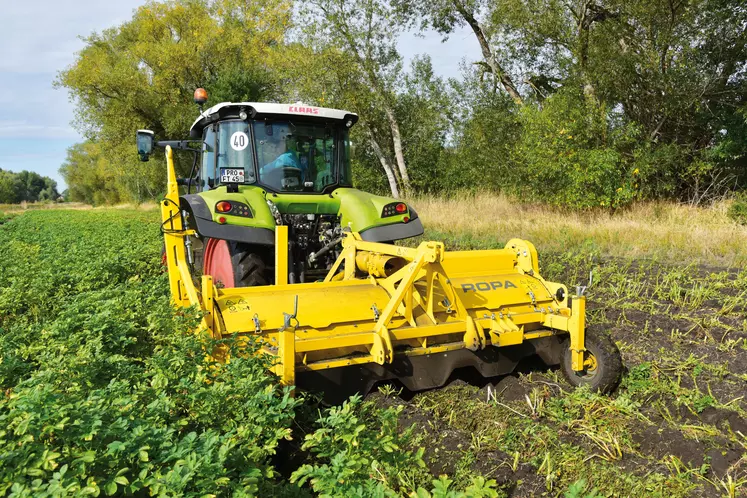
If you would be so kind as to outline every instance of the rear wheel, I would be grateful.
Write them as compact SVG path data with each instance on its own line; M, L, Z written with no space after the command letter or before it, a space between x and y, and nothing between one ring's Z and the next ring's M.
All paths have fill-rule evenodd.
M574 386L588 385L591 390L606 393L613 391L618 384L623 370L621 355L616 345L606 333L587 329L585 336L584 371L574 371L571 366L570 340L566 339L563 344L563 359L561 365L561 370L568 382Z
M273 274L271 260L268 256L268 251L264 251L253 246L232 241L211 238L205 243L203 258L203 274L211 275L216 285L224 288L262 286L273 283Z

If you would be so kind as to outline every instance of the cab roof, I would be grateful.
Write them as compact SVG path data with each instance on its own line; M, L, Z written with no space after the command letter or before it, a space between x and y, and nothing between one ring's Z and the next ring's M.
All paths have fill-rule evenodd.
M194 122L190 129L190 138L198 138L202 135L202 131L207 125L220 120L240 117L239 113L244 110L249 118L257 119L288 116L292 116L310 120L337 121L342 122L351 121L351 126L357 122L358 115L349 111L313 106L299 102L290 104L278 103L232 102L224 102L215 105L204 111Z

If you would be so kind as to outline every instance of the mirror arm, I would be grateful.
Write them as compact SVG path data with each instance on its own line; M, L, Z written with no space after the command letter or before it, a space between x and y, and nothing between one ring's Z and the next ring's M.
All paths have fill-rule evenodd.
M184 150L194 152L196 153L201 152L201 149L193 148L188 146L188 143L201 142L200 140L169 140L165 141L159 141L155 142L155 145L161 147L171 146L172 149L177 150Z

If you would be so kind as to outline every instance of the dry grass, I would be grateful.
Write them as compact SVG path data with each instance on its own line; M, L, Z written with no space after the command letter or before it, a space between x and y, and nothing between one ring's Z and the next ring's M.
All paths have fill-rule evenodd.
M23 212L29 210L55 210L59 209L72 210L109 209L137 210L144 211L149 211L158 208L158 204L154 202L140 204L132 203L126 203L109 206L93 206L88 204L76 202L66 202L56 203L48 202L30 203L25 201L18 204L0 204L0 212L13 213Z
M527 239L534 243L540 251L595 251L607 256L632 258L651 257L680 262L696 261L701 263L731 266L747 263L747 229L726 218L728 200L709 207L694 207L671 203L655 202L638 204L627 210L612 214L604 212L581 213L537 205L522 204L506 197L487 194L469 196L452 198L422 197L413 200L430 238L444 237L456 246L489 247L516 237Z
M111 206L105 207L96 207L93 209L116 209L127 210L150 211L159 208L159 204L153 200L152 202L142 203L143 204L129 203L119 204Z
M29 210L40 210L63 209L69 209L78 210L91 209L91 206L83 203L72 202L70 203L58 203L48 202L30 203L25 201L18 204L0 204L0 212L13 213L21 212Z

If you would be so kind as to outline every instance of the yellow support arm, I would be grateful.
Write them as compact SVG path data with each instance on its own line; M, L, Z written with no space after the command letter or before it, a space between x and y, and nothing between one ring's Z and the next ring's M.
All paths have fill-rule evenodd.
M202 281L202 296L194 284L186 255L185 241L193 232L185 229L182 218L178 187L173 157L173 150L168 145L165 152L167 163L167 186L166 195L161 204L162 226L165 246L167 267L172 300L175 305L184 307L195 306L203 312L203 317L198 330L206 330L213 336L220 336L219 327L215 317L214 298L216 291L211 278Z

